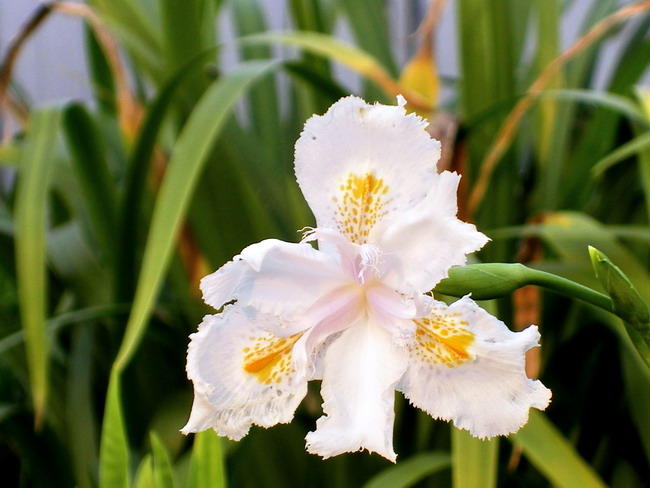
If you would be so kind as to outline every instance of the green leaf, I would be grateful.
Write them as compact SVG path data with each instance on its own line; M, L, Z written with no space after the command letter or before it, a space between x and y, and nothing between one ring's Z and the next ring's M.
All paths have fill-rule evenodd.
M105 155L106 153L103 141L93 119L84 107L78 104L72 104L66 108L63 119L66 139L71 153L73 166L75 170L81 192L84 198L84 208L88 209L90 224L105 256L111 258L114 241L116 218L116 205L117 193L115 189Z
M56 139L60 116L59 111L54 109L44 109L34 113L31 120L31 125L21 163L16 193L15 242L17 280L19 292L19 305L25 338L36 425L40 425L46 404L48 393L48 346L45 330L45 322L47 313L46 246L46 213L49 185L53 167L52 156L56 151Z
M600 176L607 170L616 164L626 159L649 149L650 147L650 132L645 132L619 147L597 162L593 167L591 171L594 176Z
M100 447L99 484L100 488L129 488L129 446L127 440L121 401L121 383L119 372L114 368L110 377L103 423Z
M153 455L153 474L155 482L155 486L158 488L175 488L174 480L171 462L169 454L167 450L155 432L151 432L150 437Z
M547 90L540 93L538 97L542 99L550 98L562 100L579 102L614 111L626 116L633 121L648 125L648 119L642 111L627 97L613 93L594 90L572 89L565 89L561 90Z
M455 428L452 428L452 475L454 488L492 488L496 486L497 465L498 457L498 439L484 440L473 437L469 432Z
M292 31L294 32L271 32L252 35L239 39L242 44L271 43L280 43L285 45L298 47L307 51L336 61L365 76L382 88L384 92L392 96L401 92L400 87L381 63L374 57L368 53L354 46L342 42L331 36L314 32Z
M254 82L266 74L278 64L270 62L249 62L240 64L236 70L217 81L207 90L192 113L183 130L176 145L157 199L131 315L128 322L123 341L114 366L119 370L123 370L133 355L144 333L149 315L161 286L165 271L172 256L177 235L194 189L212 145L219 135L232 107L241 94Z
M154 81L162 79L163 70L162 57L160 56L162 43L159 34L154 28L151 18L150 12L146 11L136 2L129 0L90 0L90 4L94 7L106 23L110 25L121 39L140 69L145 71Z
M451 461L449 454L442 452L428 452L415 455L383 470L369 480L362 488L407 488L426 478L426 477L450 467Z
M76 486L80 488L90 488L94 486L92 474L96 466L98 458L96 439L96 425L93 406L92 383L92 356L93 350L92 338L93 330L83 324L74 330L72 338L72 348L69 363L66 393L66 410L70 450L75 472Z
M283 154L283 150L286 146L283 142L283 131L278 100L278 88L276 83L275 76L269 76L261 80L252 87L247 95L249 116L251 120L255 121L252 128L259 138L257 150L259 158L263 158L267 165L275 169L274 173L279 173L277 169L280 162L286 159ZM238 0L231 3L235 25L237 30L238 37L242 37L268 31L267 24L264 13L258 0ZM244 44L239 45L241 58L246 60L259 59L271 59L273 55L270 46L262 44Z
M160 129L171 106L175 95L187 76L199 66L213 50L209 50L192 58L164 83L156 98L148 104L148 108L129 157L125 179L125 188L119 210L118 236L116 240L117 263L115 269L115 296L118 301L128 301L132 300L137 272L136 256L138 237L143 225L142 209L145 198L150 167L155 145Z
M612 263L607 256L593 247L589 247L590 256L595 273L605 290L611 298L615 313L624 320L626 330L635 347L648 366L650 368L650 313L646 304L630 281L617 266Z
M225 472L223 452L221 445L222 441L213 430L210 429L205 431L194 434L194 442L190 464L188 488L223 488L227 487Z
M598 476L550 421L546 418L544 414L536 410L531 410L528 423L518 432L509 436L509 439L522 448L524 456L556 487L563 488L602 488L606 486Z
M134 488L157 488L156 481L154 475L152 455L148 453L142 460L137 470L135 477L134 484L133 483Z

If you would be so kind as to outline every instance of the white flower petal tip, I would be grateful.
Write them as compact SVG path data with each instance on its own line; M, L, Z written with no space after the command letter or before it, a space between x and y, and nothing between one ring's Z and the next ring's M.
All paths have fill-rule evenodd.
M540 381L527 378L525 371L525 351L538 345L539 333L536 326L531 326L521 332L512 332L500 321L483 310L470 299L466 297L447 307L443 303L434 308L430 316L418 324L417 341L411 352L411 362L399 388L414 405L424 410L435 418L452 421L456 427L467 430L476 437L487 438L517 432L527 421L530 408L546 409L552 394Z
M440 144L426 132L427 122L414 114L407 114L403 106L371 105L356 97L347 97L338 101L322 116L315 115L307 121L295 148L295 168L297 180L316 218L318 227L337 228L352 241L360 243L371 237L373 225L385 216L407 210L425 197L437 176L436 165L441 153Z
M188 351L187 372L194 385L195 397L189 421L183 429L183 433L195 432L213 428L218 434L236 440L242 438L253 424L264 427L290 422L298 405L307 392L307 382L304 370L292 357L300 335L281 339L257 325L255 310L234 306L228 306L220 315L206 315L197 333L192 334Z
M377 453L395 463L396 457L392 444L394 413L394 393L396 385L406 369L408 357L405 350L394 345L390 333L382 328L367 321L357 323L343 332L327 349L324 355L324 370L321 391L324 400L323 405L324 416L317 421L317 429L306 436L308 452L327 458L347 452L366 450Z

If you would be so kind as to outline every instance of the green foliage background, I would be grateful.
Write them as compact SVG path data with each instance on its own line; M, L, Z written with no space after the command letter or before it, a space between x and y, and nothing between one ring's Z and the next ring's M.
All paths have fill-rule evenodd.
M476 259L486 262L519 262L611 295L612 309L628 323L595 306L547 291L528 299L538 317L544 345L533 364L555 398L546 413L532 412L528 426L509 438L480 441L426 416L398 398L395 442L400 458L396 465L362 452L323 461L304 452L304 436L320 413L318 386L313 384L293 423L266 430L256 428L239 444L221 440L209 431L185 439L178 431L188 418L192 391L183 371L188 337L209 309L199 299L196 280L229 260L246 245L270 237L296 241L299 229L314 223L292 175L293 145L307 116L324 110L347 91L332 74L337 63L362 75L365 100L393 103L395 94L413 87L402 82L390 39L384 0L291 0L286 4L295 29L270 34L260 0L89 0L79 8L56 2L40 8L24 40L50 16L72 14L87 22L86 45L94 102L50 107L30 106L16 86L5 92L13 59L7 52L0 82L1 100L27 114L19 131L0 146L0 170L17 175L14 183L0 188L0 458L2 486L47 487L354 487L543 487L644 487L650 478L650 370L642 358L648 317L640 312L650 300L650 91L638 86L650 63L650 2L595 1L581 30L583 35L607 17L613 24L563 54L559 46L561 23L571 0L456 0L460 78L442 80L453 96L425 110L435 128L450 128L455 136L444 141L452 168L462 172L461 214L494 239ZM237 39L226 42L238 49L242 60L226 73L220 73L217 17L226 4L232 11ZM619 36L623 24L627 33L602 90L593 89L594 72L608 38ZM508 324L515 324L522 305L509 292L484 304ZM639 293L619 294L629 283L595 250L593 270L587 246L598 248L619 266ZM350 23L355 45L337 40L332 31L340 19ZM293 54L288 61L274 57L278 47ZM111 56L114 39L126 64ZM434 76L431 57L421 76ZM279 89L285 91L286 107L278 102Z

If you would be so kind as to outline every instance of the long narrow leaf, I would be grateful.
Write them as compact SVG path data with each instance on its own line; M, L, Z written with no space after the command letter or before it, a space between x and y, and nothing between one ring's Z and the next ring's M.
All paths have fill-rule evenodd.
M71 152L73 165L84 200L85 205L89 213L90 223L98 241L101 245L104 255L112 254L116 219L116 206L117 194L111 176L106 158L104 145L94 120L83 106L78 104L71 104L64 112L64 125L66 138Z
M153 465L155 485L158 488L174 488L175 484L174 483L173 473L169 454L159 438L153 431L150 436L153 455Z
M114 370L110 378L103 423L100 449L99 482L100 488L129 488L129 448L126 435L121 400L121 384L119 373Z
M531 410L528 424L517 433L510 436L511 440L522 447L523 453L535 466L541 472L556 486L563 488L602 488L606 486L598 476L574 449L551 422L542 413L535 410Z
M134 353L144 333L148 318L161 285L164 274L173 252L175 240L201 170L208 154L235 102L251 83L268 73L277 64L269 62L250 62L241 64L236 70L220 79L202 97L187 123L177 143L157 200L133 307L127 326L123 342L114 366L120 371L124 368Z
M242 44L275 43L298 47L311 53L320 55L338 62L359 73L375 83L389 96L394 96L401 94L416 108L430 109L429 105L420 96L406 90L392 77L387 69L374 57L365 51L349 44L344 43L334 37L320 33L296 31L292 32L272 32L248 36L239 40Z
M650 132L647 132L640 135L618 148L596 163L592 169L592 173L597 176L598 176L614 165L625 159L642 152L650 148Z
M53 167L52 156L55 152L57 130L61 113L55 109L46 109L35 113L32 119L28 142L22 161L16 199L16 232L15 239L19 303L26 345L36 423L40 425L47 400L48 348L45 330L47 311L46 259L45 252L47 195Z
M411 457L385 469L375 476L365 484L363 488L407 488L433 474L448 468L451 463L450 457L447 453L441 452L431 452L427 453L422 453Z
M212 429L194 434L194 444L191 458L188 488L226 488L226 480L221 440Z
M149 172L155 144L161 127L174 99L175 95L189 73L196 69L199 63L205 60L207 55L213 51L209 50L205 53L201 54L190 60L165 82L157 96L149 105L148 109L129 158L126 177L124 194L120 205L118 221L117 255L115 271L115 296L118 301L127 301L132 299L137 271L135 254L137 247L133 245L133 241L138 239L138 231L141 227L141 214Z
M497 465L498 457L498 439L486 440L477 439L466 431L454 428L452 432L452 471L454 488L492 488L496 486Z

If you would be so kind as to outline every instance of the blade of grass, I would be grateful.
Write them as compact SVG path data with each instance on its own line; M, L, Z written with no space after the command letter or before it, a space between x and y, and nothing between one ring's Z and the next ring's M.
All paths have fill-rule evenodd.
M509 440L522 447L524 456L555 486L562 488L602 488L606 486L598 476L562 435L554 425L548 420L544 414L536 410L531 410L528 424L518 432L509 436Z
M155 486L158 488L174 488L175 484L173 474L170 457L165 447L155 432L150 432L150 438L153 455L153 474L155 482Z
M258 158L262 158L270 168L274 168L272 177L281 172L279 166L286 158L284 153L287 148L283 134L283 128L278 100L279 92L275 77L272 75L261 80L252 87L247 95L250 121L254 121L251 129L258 134L260 140L257 148ZM238 37L241 37L267 31L266 21L258 0L238 0L230 3L233 10L235 24L237 29ZM256 45L240 44L240 56L245 60L274 58L269 45L262 44Z
M130 471L129 454L129 447L127 439L121 401L121 383L119 373L114 370L110 377L103 422L100 449L99 472L99 488L128 488Z
M115 274L115 288L114 292L117 302L130 301L133 296L137 274L136 253L138 246L133 245L134 239L137 243L143 224L142 207L147 193L148 177L155 145L160 129L179 88L183 83L188 73L196 69L213 50L210 50L197 56L189 61L164 83L156 98L148 104L148 108L129 157L124 191L119 210L119 216Z
M202 27L203 20L201 2L181 2L164 0L158 2L161 14L162 26L162 41L164 52L166 73L175 73L187 64L187 60L191 59L208 48L213 46L208 39L203 38L204 33ZM184 93L195 99L203 92L207 85L207 77L201 72L194 70L187 75L188 79L184 87Z
M84 208L88 209L91 227L103 251L102 253L110 264L114 259L113 253L116 218L116 208L117 194L105 155L106 151L99 131L87 110L81 104L72 104L67 107L63 115L63 122L64 132L72 158L72 163L76 173L80 189L84 199Z
M55 109L44 109L33 114L26 147L23 156L16 193L16 214L15 245L19 302L22 325L24 331L36 426L40 427L46 405L48 392L48 345L45 328L47 312L46 243L46 214L49 185L53 167L51 159L56 150L56 146L60 112Z
M92 330L84 324L76 328L73 334L72 349L68 371L66 407L69 441L74 468L77 488L91 488L95 486L92 475L98 459L96 443L96 427L93 409L92 388L92 359L93 345Z
M90 0L90 3L107 23L111 25L126 47L138 66L148 74L152 81L164 79L164 69L162 59L160 55L162 51L162 42L159 34L150 20L147 12L136 2L128 0Z
M223 453L221 445L222 441L212 429L194 434L194 442L190 464L188 488L227 488Z
M569 89L562 90L545 90L539 94L539 98L553 98L584 103L618 112L631 120L644 125L649 125L648 119L637 106L626 97L617 94L593 90Z
M185 126L178 140L157 200L132 310L122 344L114 365L116 371L121 371L128 363L136 349L144 333L148 318L161 285L165 271L173 252L176 237L204 162L212 146L237 99L252 83L271 71L278 64L270 62L249 62L240 64L234 71L213 84L202 97Z
M342 42L328 35L314 32L306 32L295 31L291 32L273 32L251 35L238 40L243 44L272 43L279 43L290 46L294 46L338 62L359 73L375 83L387 94L392 97L402 94L410 105L415 109L426 111L431 110L431 106L417 94L404 89L389 73L385 67L370 54L354 46Z
M357 44L366 52L372 55L387 71L393 78L399 74L391 50L391 44L387 27L386 4L383 0L367 0L360 2L338 0L338 7L344 11L355 38ZM370 101L391 102L385 93L365 81L364 97Z
M628 142L622 145L595 164L592 168L591 172L596 177L602 176L604 172L616 164L632 156L642 153L650 148L650 132L647 132L640 135Z
M453 428L452 433L452 475L454 488L492 488L496 486L497 464L498 458L498 439L486 440L481 440L471 436L469 432Z
M426 453L421 453L404 460L400 460L398 464L389 467L381 471L367 482L362 488L407 488L426 478L426 477L450 467L451 461L449 454L442 452L430 452Z
M147 454L142 460L137 470L133 484L134 488L157 488L155 481L153 469L153 462L151 454Z

